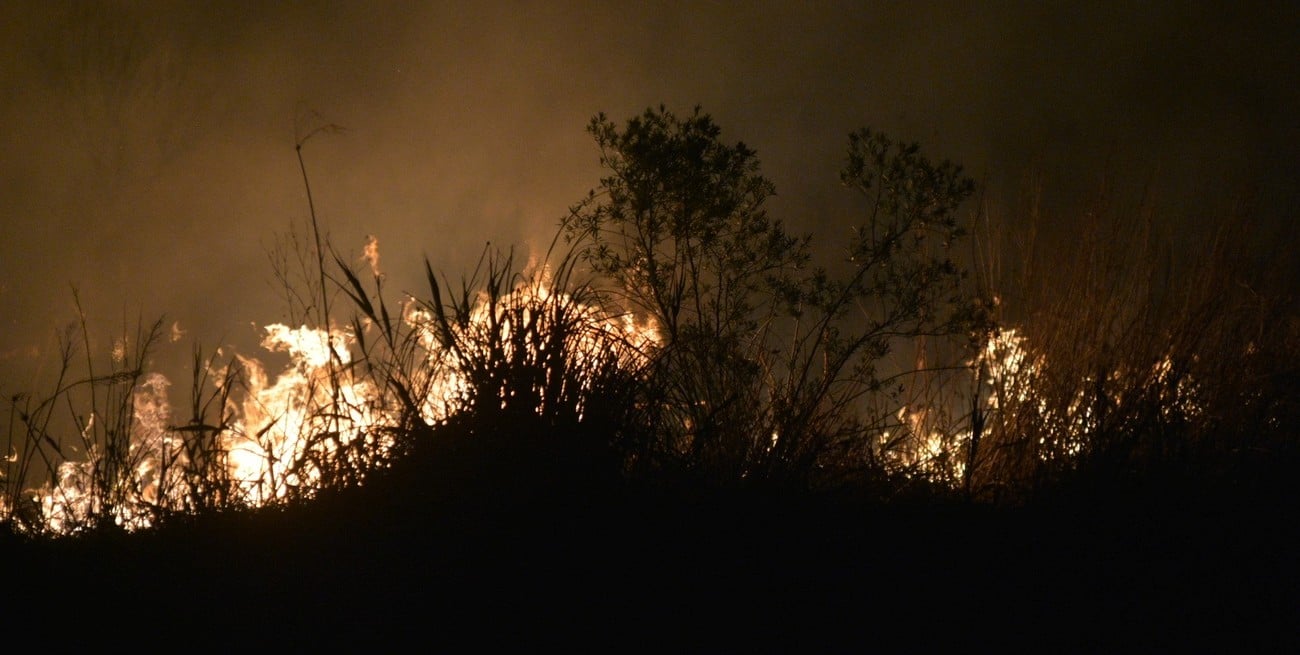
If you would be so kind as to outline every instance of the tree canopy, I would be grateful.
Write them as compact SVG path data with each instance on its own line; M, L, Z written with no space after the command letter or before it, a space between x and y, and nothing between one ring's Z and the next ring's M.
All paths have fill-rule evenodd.
M955 163L930 163L915 144L899 144L866 128L851 134L841 182L867 197L867 210L855 223L844 261L832 269L811 265L811 235L794 235L763 206L776 187L762 174L757 153L742 142L727 143L715 121L698 107L682 118L660 104L618 125L601 112L588 124L606 174L564 221L562 230L594 272L608 280L616 303L657 322L664 340L648 388L664 437L655 450L666 459L719 480L779 476L778 470L813 470L817 459L836 449L837 461L845 461L843 447L857 448L870 460L869 433L883 424L863 406L864 394L882 389L883 375L876 365L901 341L965 334L974 326L962 283L965 274L948 253L963 233L955 211L975 187Z

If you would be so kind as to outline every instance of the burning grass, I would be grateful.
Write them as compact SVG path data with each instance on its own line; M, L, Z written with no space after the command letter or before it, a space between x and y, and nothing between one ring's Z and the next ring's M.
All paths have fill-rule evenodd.
M252 357L206 358L196 349L188 409L178 417L171 381L143 369L148 349L160 338L161 322L121 336L107 363L87 358L86 323L63 336L61 375L51 393L10 398L3 510L6 524L24 533L74 534L113 525L135 531L170 517L305 501L325 490L359 486L414 452L435 453L426 441L475 441L496 453L557 453L586 463L565 473L610 480L670 474L682 451L668 451L664 435L677 434L681 413L664 412L653 365L666 349L654 326L608 308L590 283L576 283L574 258L518 268L510 254L486 252L481 269L455 289L428 270L429 297L389 305L377 274L369 285L337 259L337 280L356 312L343 327L267 325L263 348L288 353L288 365L273 373ZM857 448L839 454L862 459L841 466L834 491L872 489L877 498L924 487L927 493L1014 505L1081 483L1098 492L1173 473L1206 479L1241 475L1239 464L1294 459L1297 405L1291 393L1300 336L1292 304L1235 258L1230 234L1221 233L1193 268L1163 279L1149 241L1091 237L1049 281L1022 279L1020 301L1034 308L989 333L959 367L906 370L910 394L870 398L887 422L863 431ZM804 480L828 478L806 470Z
M1076 218L1068 248L1014 241L1026 232L994 227L983 207L971 218L980 246L974 283L959 276L949 256L950 240L964 235L948 214L969 191L956 176L960 169L930 166L916 151L863 132L852 179L874 199L870 217L896 211L894 222L860 226L847 282L801 266L805 241L772 237L781 258L763 281L718 269L748 296L724 298L702 281L694 306L656 316L612 283L624 268L588 268L603 246L584 231L562 253L555 242L542 258L520 266L511 252L486 251L475 272L454 286L426 263L427 297L388 298L375 239L365 245L368 273L355 270L329 246L312 217L310 241L293 236L272 256L296 325L267 325L262 347L288 356L287 365L273 372L255 357L194 354L188 401L178 407L171 380L145 369L149 352L163 335L162 321L119 334L105 361L94 358L87 320L62 334L58 378L48 392L12 396L8 405L0 519L15 532L50 536L148 528L174 518L294 504L331 492L365 487L403 462L475 451L471 466L514 466L510 479L599 479L605 490L630 481L697 494L719 488L885 500L902 496L1021 505L1071 488L1106 494L1171 478L1230 481L1254 464L1295 461L1300 320L1288 276L1240 256L1248 235L1244 215L1229 215L1203 249L1184 259L1170 256L1151 208L1119 209L1104 203ZM927 182L876 191L865 173L873 163ZM681 241L672 255L688 263L712 246L706 235L699 245ZM706 306L725 307L735 320L706 325ZM607 208L580 204L591 211L588 229L616 214ZM975 307L978 321L943 318L953 307ZM659 293L658 282L638 273L645 294Z
M287 361L277 368L249 355L193 352L191 384L179 403L174 383L145 366L164 332L162 321L122 331L98 359L86 318L60 335L59 375L48 391L9 398L0 506L0 544L15 564L4 577L16 626L45 618L26 614L126 589L156 605L106 603L75 619L94 639L140 622L245 645L249 635L294 646L391 638L459 635L488 618L528 630L530 642L580 618L596 633L734 649L743 644L791 650L827 645L969 646L969 636L1041 647L1040 635L1091 651L1134 646L1134 615L1153 645L1234 648L1244 633L1271 651L1277 627L1294 633L1296 484L1300 319L1289 275L1241 256L1247 234L1243 215L1229 214L1203 249L1180 261L1166 254L1153 212L1104 208L1075 218L1068 248L1025 243L982 209L972 218L981 252L963 300L984 314L969 333L941 332L911 294L875 304L871 296L896 281L943 271L921 258L838 287L817 271L749 307L747 330L667 330L584 264L582 239L521 266L511 251L486 250L474 271L454 285L426 262L425 296L391 298L372 238L364 247L368 271L356 271L322 239L289 238L272 256L294 324L265 325L261 347ZM895 632L917 620L917 610L944 629ZM719 608L750 618L720 625Z

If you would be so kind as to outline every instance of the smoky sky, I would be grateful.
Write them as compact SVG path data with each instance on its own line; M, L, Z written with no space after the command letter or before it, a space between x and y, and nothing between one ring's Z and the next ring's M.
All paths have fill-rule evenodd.
M1103 183L1153 191L1179 220L1194 222L1202 209L1249 194L1262 215L1281 226L1297 203L1294 178L1300 158L1300 97L1294 42L1300 22L1295 3L932 3L908 2L781 3L310 3L5 3L0 16L0 364L13 386L49 356L55 331L74 318L74 286L95 334L107 338L141 316L179 322L187 345L255 344L254 325L288 319L267 254L279 234L307 216L307 200L293 146L310 129L333 123L345 131L313 136L303 149L321 225L340 252L358 257L368 234L377 237L391 291L417 290L423 256L454 278L472 267L487 242L533 251L549 242L562 215L599 181L597 150L584 128L597 111L619 122L659 103L681 114L698 104L722 126L724 139L753 146L778 191L770 213L832 245L846 235L857 204L837 183L847 134L865 126L920 145L931 158L955 160L980 182L985 202L1012 208L1034 178L1064 215Z

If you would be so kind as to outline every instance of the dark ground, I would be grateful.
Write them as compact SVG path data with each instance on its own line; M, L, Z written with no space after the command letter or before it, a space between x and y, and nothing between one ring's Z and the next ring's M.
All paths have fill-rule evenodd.
M580 651L730 652L964 651L1087 652L1297 652L1300 620L1297 495L1290 470L1259 471L1210 484L1157 484L1117 492L1075 491L1020 509L915 501L887 504L715 494L675 496L610 484L576 485L543 476L524 478L507 466L484 468L465 458L445 458L437 467L405 467L367 487L292 508L204 517L136 535L104 534L50 544L7 540L5 606L9 627L32 630L38 644L140 647L144 650L217 646L310 648L355 646L376 650L521 650L554 646Z

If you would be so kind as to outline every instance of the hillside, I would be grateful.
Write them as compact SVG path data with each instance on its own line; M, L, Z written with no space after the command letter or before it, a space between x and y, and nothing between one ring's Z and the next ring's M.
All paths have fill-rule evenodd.
M1022 508L999 508L917 498L885 502L733 492L669 492L644 485L592 483L571 467L535 468L469 448L403 463L373 484L289 507L186 518L140 534L104 533L57 541L5 544L9 625L39 626L48 644L128 642L147 649L163 645L318 646L540 647L543 643L581 650L642 650L678 652L912 650L1004 644L1037 651L1165 650L1281 652L1296 643L1298 499L1288 471L1257 469L1236 480L1168 482L1143 489L1080 490Z

